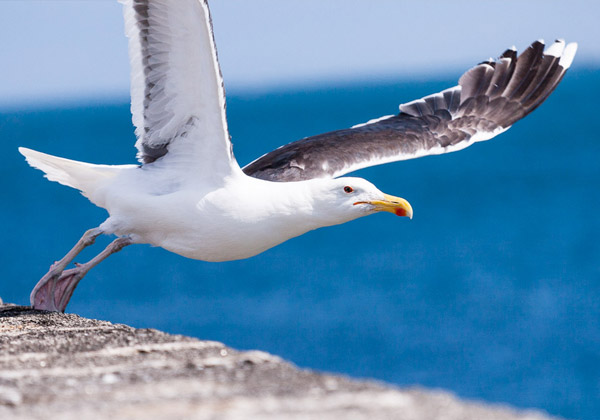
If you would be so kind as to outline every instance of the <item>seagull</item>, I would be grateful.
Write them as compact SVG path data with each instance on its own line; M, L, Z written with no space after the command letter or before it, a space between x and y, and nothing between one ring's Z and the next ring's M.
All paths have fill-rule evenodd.
M30 293L31 305L37 309L63 312L80 280L94 267L110 255L131 244L152 244L188 258L217 262L249 258L290 239L315 229L340 224L381 211L412 218L414 210L406 199L385 194L364 179L344 175L365 167L459 150L502 133L539 106L557 86L572 62L578 45L558 40L545 49L543 40L535 41L519 56L513 46L496 58L483 61L463 74L457 85L438 93L400 105L400 112L340 130L305 138L285 145L241 167L234 157L227 125L225 93L215 45L207 0L119 0L123 5L131 69L131 108L140 165L100 165L65 159L21 147L20 152L31 166L44 172L49 180L77 189L94 204L108 211L109 217L97 227L87 230L71 250L61 259L53 264ZM66 269L80 252L102 234L118 237L88 262Z

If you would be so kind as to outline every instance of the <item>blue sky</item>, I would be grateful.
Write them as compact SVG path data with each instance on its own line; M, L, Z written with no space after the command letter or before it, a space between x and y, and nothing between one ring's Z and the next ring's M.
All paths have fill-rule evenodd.
M310 84L363 79L431 77L437 74L456 74L487 57L496 56L505 48L514 44L521 50L538 37L550 41L557 37L579 41L580 47L575 66L600 65L600 30L597 21L600 14L600 2L589 0L551 1L533 0L473 1L325 0L213 0L211 5L219 53L226 84L230 92L243 89L266 89L287 84ZM0 4L0 104L60 101L91 97L126 96L128 91L129 75L126 39L123 34L121 7L115 0L2 0Z

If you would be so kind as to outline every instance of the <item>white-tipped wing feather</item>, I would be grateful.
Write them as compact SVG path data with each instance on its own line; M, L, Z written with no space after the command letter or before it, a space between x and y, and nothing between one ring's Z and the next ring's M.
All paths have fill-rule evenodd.
M544 41L536 41L518 57L514 48L506 51L496 60L491 59L472 68L461 77L457 86L429 96L400 105L400 114L380 118L349 128L306 138L283 146L265 155L243 168L244 172L250 176L273 181L294 181L324 177L336 177L366 167L429 155L445 153L462 149L476 142L490 139L508 129L511 125L531 112L545 100L559 83L573 59L576 49L575 43L565 46L564 41L557 41L544 52Z
M178 167L187 172L192 168L203 173L222 173L237 165L232 155L225 115L225 100L223 84L216 53L208 7L205 0L119 0L124 6L125 29L128 37L131 68L131 90L133 122L136 128L138 157L142 163L150 163L157 160L173 169Z

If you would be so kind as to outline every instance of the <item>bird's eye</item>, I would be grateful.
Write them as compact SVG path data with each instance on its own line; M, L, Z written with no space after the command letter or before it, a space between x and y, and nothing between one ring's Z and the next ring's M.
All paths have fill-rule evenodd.
M345 192L348 193L352 193L354 191L353 188L349 186L345 186L344 189Z

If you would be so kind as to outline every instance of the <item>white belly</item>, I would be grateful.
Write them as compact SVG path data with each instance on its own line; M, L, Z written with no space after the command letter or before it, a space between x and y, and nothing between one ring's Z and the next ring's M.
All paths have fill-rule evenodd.
M235 194L229 190L224 189L205 194L195 194L188 191L182 191L170 194L154 196L146 194L122 194L107 201L107 209L111 216L101 227L108 233L114 233L118 235L130 235L135 242L152 244L189 258L215 262L249 258L283 242L317 227L308 217L306 224L299 220L297 211L292 218L289 212L278 212L275 208L261 206L264 201L242 193Z

